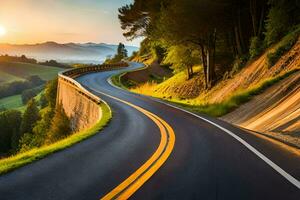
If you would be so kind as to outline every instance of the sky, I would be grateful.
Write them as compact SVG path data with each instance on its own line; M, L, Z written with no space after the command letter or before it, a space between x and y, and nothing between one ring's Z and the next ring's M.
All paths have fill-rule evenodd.
M118 18L118 8L132 2L132 0L1 0L0 13L0 26L6 27L6 35L0 37L0 43L23 44L29 44L40 43L48 41L54 41L60 43L76 42L81 43L88 42L107 43L111 43L115 44L121 42L130 45L139 46L141 39L139 39L132 41L128 41L123 37Z

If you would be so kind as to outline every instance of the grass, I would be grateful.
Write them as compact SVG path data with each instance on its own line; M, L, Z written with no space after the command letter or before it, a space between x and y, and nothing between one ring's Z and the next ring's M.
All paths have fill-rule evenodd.
M177 74L160 84L148 82L138 87L132 89L128 88L127 89L133 92L146 95L151 96L165 100L174 103L179 106L183 108L191 111L196 112L207 114L211 116L218 117L222 116L232 111L238 107L242 104L247 102L251 100L254 96L260 94L268 88L282 80L288 77L296 72L300 71L300 68L295 69L268 79L264 80L257 84L247 89L243 90L237 91L224 101L219 103L211 104L195 99L184 100L176 98L176 94L167 93L167 95L164 93L170 86L175 85L185 80L186 75L182 72ZM124 85L119 81L121 80L116 78L114 84Z
M125 87L121 81L121 77L127 73L125 72L123 73L117 74L111 77L111 80L114 85L124 89L127 89L127 87Z
M58 72L63 70L62 69L62 68L46 66L42 65L25 63L11 62L1 62L0 65L0 84L5 83L17 80L24 80L26 77L34 75L38 75L41 79L46 80L50 80L56 77Z
M23 106L21 95L13 95L15 96L11 96L0 99L0 106L1 108L10 109L16 109Z
M26 108L22 101L22 97L20 93L19 95L15 95L7 97L0 99L0 108L9 109L13 109L18 110L22 112L24 112ZM38 94L33 98L37 101L39 101L44 91L43 89L39 94ZM42 86L37 86L40 87ZM44 87L43 85L42 87Z
M24 79L20 77L15 76L11 74L7 73L3 71L2 72L0 67L0 84L9 83L9 82L18 81L24 81Z
M62 140L47 146L43 146L39 148L35 148L29 151L22 153L0 160L0 174L4 174L13 170L21 167L32 162L39 160L55 152L62 150L75 144L96 134L98 131L103 129L107 125L110 120L112 116L111 111L107 104L102 103L100 106L102 109L103 115L101 119L97 122L95 126L86 130L76 133Z
M298 28L284 37L279 44L279 46L272 52L268 53L267 57L268 61L268 66L271 67L276 64L276 63L284 54L290 50L297 41L299 37L300 33L300 27Z

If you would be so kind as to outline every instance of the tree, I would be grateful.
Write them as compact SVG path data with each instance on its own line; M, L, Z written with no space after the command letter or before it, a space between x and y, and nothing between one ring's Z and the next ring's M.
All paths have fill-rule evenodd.
M299 1L295 0L269 0L269 4L271 8L268 14L266 22L265 42L267 46L268 46L279 40L282 37L292 28L293 28L293 25L296 25L300 23L300 15L299 17L300 9L300 5Z
M19 151L20 153L25 152L29 150L39 146L40 145L37 138L34 134L30 133L26 133L20 138L19 143Z
M117 57L118 55L120 59L122 59L128 57L128 54L124 44L123 43L119 43L117 50Z
M173 46L170 48L164 61L165 64L172 64L175 73L184 70L188 71L187 72L187 78L190 79L193 75L193 66L197 64L200 64L199 59L200 52L190 46L186 46L181 45L177 46Z
M33 127L33 132L35 136L37 139L38 144L40 144L40 145L44 143L50 128L52 119L53 119L55 113L56 101L57 87L58 81L59 80L55 79L48 82L45 88L45 92L42 96L41 101L42 99L42 103L40 113L41 119L36 123L34 129Z
M55 111L55 114L51 122L51 126L49 132L47 133L46 144L49 144L57 141L71 134L71 132L70 121L61 105L58 105Z
M14 110L8 110L0 113L0 154L7 154L11 152L15 152L17 150L18 144L19 138L20 140L19 131L20 127L22 118L21 112Z
M57 78L48 82L45 88L45 97L48 103L48 104L51 108L55 108L56 104L57 88L58 84L58 80Z
M218 1L200 0L202 1L184 0L174 0L170 6L163 8L157 31L154 34L170 45L190 45L197 47L200 53L203 66L203 71L207 88L212 86L215 76L215 61L216 49L217 33L228 29L225 25L227 21L224 12L228 5Z
M28 103L25 111L23 115L22 121L20 129L20 135L22 136L26 133L32 133L35 125L40 118L39 111L36 101L33 99L31 99Z
M106 63L115 63L119 62L123 59L128 57L128 51L126 49L124 44L123 43L119 43L117 50L117 54L112 58L107 58L105 62Z

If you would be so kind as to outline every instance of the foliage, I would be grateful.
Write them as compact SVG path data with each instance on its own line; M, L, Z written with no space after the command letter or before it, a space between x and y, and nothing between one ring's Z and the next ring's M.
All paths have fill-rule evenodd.
M37 62L38 61L32 58L28 58L24 55L20 56L21 57L16 56L2 55L0 55L0 61L3 62L20 62L27 63L36 64Z
M261 54L263 49L262 43L259 37L255 36L257 37L252 37L250 42L250 46L249 50L250 58L251 59L255 58Z
M36 137L39 144L40 145L44 144L50 129L51 125L51 121L52 121L55 114L56 101L56 97L58 81L59 80L55 79L51 81L50 81L46 84L45 91L40 100L42 100L42 108L39 113L41 117L39 121L37 121L37 122L33 129L33 132Z
M237 56L234 61L233 64L232 71L231 69L230 76L232 76L241 70L246 64L248 60L248 57L244 55L245 56Z
M45 83L45 81L44 81L37 76L34 75L27 78L26 81L15 81L13 82L0 85L0 98L6 97L22 93L22 91L39 86Z
M271 6L270 10L267 17L266 23L265 42L267 46L269 46L274 43L276 42L288 32L290 31L293 26L293 25L297 25L300 21L299 13L300 11L300 6L298 2L297 4L297 0L270 0L269 3Z
M0 112L0 155L2 154L6 154L9 152L16 151L18 146L19 136L19 129L21 122L21 112L14 110L8 110L6 111Z
M22 153L39 146L40 145L38 141L38 138L32 133L24 133L22 137L20 138L19 143L19 153Z
M55 114L51 122L51 124L49 132L47 133L47 137L45 142L46 144L50 144L57 141L70 135L71 133L70 121L61 105L58 105L55 111Z
M300 34L300 28L297 29L283 38L283 39L280 43L278 47L276 48L274 52L268 53L267 57L268 61L268 66L270 67L274 65L286 52L290 50L297 41Z
M33 131L33 129L36 123L40 118L39 111L36 101L33 99L31 99L28 103L25 111L22 118L22 121L20 129L20 135L22 136L26 133L32 133Z
M40 62L37 64L48 66L54 67L65 68L70 68L70 67L69 65L60 63L55 60L48 60L44 62Z
M176 45L178 46L172 46L167 53L167 54L164 60L164 64L172 64L172 69L173 69L175 73L177 73L183 70L187 70L187 76L188 80L193 74L192 66L199 64L200 59L198 59L200 52L190 46Z
M158 61L158 63L161 63L166 55L167 52L166 47L165 49L162 45L158 44L156 44L151 48L152 50L152 52L154 59Z
M56 104L57 87L58 85L58 80L57 78L53 80L48 82L46 85L45 90L45 97L47 101L49 106L52 108L54 108Z
M126 49L124 44L123 43L119 43L117 50L117 54L112 58L107 58L105 62L106 63L116 63L122 61L122 59L126 58L128 57L128 53Z
M163 48L167 48L167 52L171 52L174 46L188 46L198 50L198 63L202 62L203 77L206 84L206 88L211 88L220 77L224 71L230 71L230 66L234 67L233 71L239 70L244 63L243 56L248 55L250 59L254 59L269 45L277 41L293 27L300 23L300 13L298 0L220 0L134 0L132 4L124 6L119 9L119 16L121 27L124 31L124 36L130 39L136 38L141 36L146 38L141 44L139 57L152 55L152 57L156 57L157 53L156 44L163 44ZM184 56L187 63L189 59L193 59L192 56ZM232 56L225 57L223 52ZM176 68L187 68L184 65ZM164 57L163 53L158 58ZM240 60L234 60L237 56Z
M40 93L43 89L43 85L41 85L41 86L30 89L24 90L21 95L22 100L23 104L27 104L29 100L33 98Z
M62 150L71 146L75 144L96 134L97 133L107 125L110 120L112 116L112 114L109 107L105 104L101 104L102 112L103 110L103 115L100 121L93 127L87 130L82 131L74 134L62 140L50 145L32 149L23 153L18 154L14 156L0 160L0 174L4 174L8 172L23 166L32 162L43 158L48 155L58 151Z

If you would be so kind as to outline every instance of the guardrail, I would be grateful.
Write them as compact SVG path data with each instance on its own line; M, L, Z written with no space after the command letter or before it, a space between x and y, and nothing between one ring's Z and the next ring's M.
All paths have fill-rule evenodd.
M58 74L59 79L61 79L66 82L67 82L72 85L73 85L73 87L77 89L79 94L98 104L98 106L101 102L101 99L97 96L93 94L86 89L79 83L75 80L73 78L84 74L94 72L105 71L122 67L127 67L129 63L123 62L120 63L112 64L106 64L91 66L78 68L66 70L59 73Z

